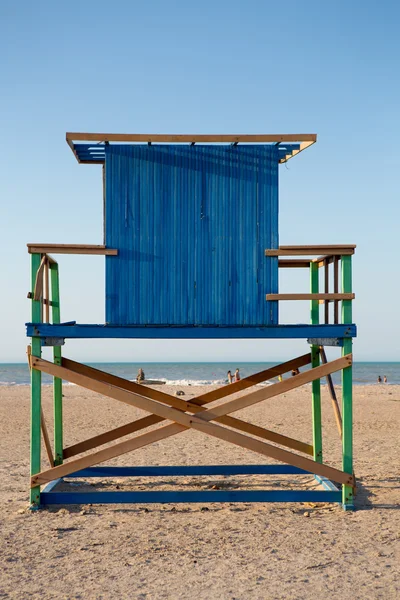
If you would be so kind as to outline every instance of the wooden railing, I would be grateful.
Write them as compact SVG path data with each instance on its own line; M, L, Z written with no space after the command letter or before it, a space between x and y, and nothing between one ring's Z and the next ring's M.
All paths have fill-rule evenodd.
M324 323L329 324L329 303L334 302L333 323L339 323L339 302L345 302L352 301L355 297L351 290L351 257L355 251L356 245L314 245L310 246L281 246L277 249L265 249L265 255L279 257L288 256L312 256L316 258L279 258L278 263L279 268L310 268L311 293L289 293L267 294L265 299L269 301L290 300L310 300L312 304L312 322L319 322L318 304L324 304ZM324 291L320 293L318 270L324 267ZM333 268L333 291L329 290L330 272L330 264ZM346 263L346 275L342 266L344 259ZM340 287L340 274L342 283Z

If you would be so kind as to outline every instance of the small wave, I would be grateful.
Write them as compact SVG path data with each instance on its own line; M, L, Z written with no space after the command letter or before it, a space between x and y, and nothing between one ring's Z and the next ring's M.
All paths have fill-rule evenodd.
M171 380L164 378L160 378L159 381L164 381L166 385L177 386L200 386L223 385L228 385L228 380L223 379L209 380L210 379L205 380L185 379L175 380ZM267 386L272 385L275 381L268 381L260 383L255 385L262 386Z
M222 379L218 380L193 380L189 379L171 380L164 378L160 378L160 381L164 381L166 385L177 386L198 386L219 385L223 385L228 382Z

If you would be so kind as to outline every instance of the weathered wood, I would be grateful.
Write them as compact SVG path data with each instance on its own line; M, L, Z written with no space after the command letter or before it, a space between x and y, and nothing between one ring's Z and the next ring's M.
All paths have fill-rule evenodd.
M54 461L55 465L63 463L63 405L62 380L58 378L53 378L53 396L54 418ZM60 310L59 275L59 270L57 262L53 261L50 265L51 291L53 303L52 304L52 320L53 324L59 324L61 319ZM53 357L54 363L60 365L62 355L61 346L53 346Z
M58 478L64 477L84 468L90 467L110 459L177 434L187 428L175 423L155 430L89 455L63 464L35 475L31 479L31 487L41 485ZM295 466L340 483L353 484L353 476L326 465L321 464L309 459L234 432L224 428L218 428L218 438L291 465ZM210 432L210 423L199 423L195 428L209 434ZM240 444L237 443L240 438Z
M334 293L338 293L339 291L339 257L334 257L334 263L333 261L334 269ZM334 303L334 323L337 324L339 323L339 301L335 300Z
M343 255L353 255L357 245L331 245L327 246L321 245L305 245L303 246L281 246L277 249L265 249L265 256L303 256L319 254L325 254L342 256Z
M342 453L343 469L353 473L353 401L352 397L353 393L352 384L352 368L350 367L342 371ZM341 287L344 292L351 292L352 288L352 261L351 257L343 257L341 265L341 274L342 280ZM353 506L354 490L352 486L344 485L342 489L342 504L345 506ZM342 302L342 323L352 323L352 302ZM352 340L343 339L343 354L351 352L352 346Z
M317 258L313 259L312 258L310 262L317 263L318 267L319 268L324 267L326 262L330 265L335 259L336 257L339 261L340 260L340 256L324 255L326 256L321 256Z
M127 424L98 435L70 446L64 449L63 454L64 459L67 459L92 449L133 433L151 426L164 420L163 418L155 415L150 415Z
M179 409L196 413L202 411L201 406L222 398L254 385L268 378L282 374L310 363L311 355L307 354L262 372L254 374L231 385L207 393L192 399L188 402L156 390L145 390L143 395ZM121 427L97 436L68 448L64 450L65 459L80 453L159 422L164 419L157 417L145 417ZM217 421L236 429L255 435L308 454L312 454L312 446L302 442L276 433L231 417L219 417ZM143 388L137 384L71 360L63 357L61 365L97 380L112 384L118 387L141 395Z
M44 360L32 357L32 367L58 376L84 387L156 414L175 421L182 426L176 432L190 427L226 441L233 443L237 445L305 469L319 475L328 477L341 483L353 483L353 476L331 468L267 444L209 422L217 416L221 416L238 409L235 400L213 409L213 413L205 411L195 416L189 416L175 409L161 405L154 401L139 397L129 392L99 382ZM343 368L343 364L351 365L351 354L329 364L313 369L314 373L310 376L309 371L295 377L303 383L322 376L327 372L333 372L339 368ZM76 464L83 459L78 460L54 468L47 475L48 479L43 479L43 473L32 478L32 486L48 481L61 476L59 469L72 467L68 473L83 467ZM286 390L298 386L291 379L269 387L283 386ZM126 448L127 441L95 454L103 456L106 451L116 452L118 447ZM254 399L260 392L255 392L250 400L247 396L247 407L265 398ZM109 458L103 458L90 464L96 464ZM122 454L130 450L123 450ZM90 458L96 459L92 454Z
M117 255L119 250L115 249L107 248L103 245L91 245L69 244L27 244L29 254L41 253L42 254L49 252L56 254L81 254L104 255Z
M352 365L352 355L350 354L325 364L309 370L278 383L273 384L264 389L259 390L206 411L195 416L209 420L214 419L219 416L238 411L260 402L297 388L307 383L310 383L315 380L348 367Z
M31 369L31 408L30 415L31 419L30 424L30 474L33 475L41 471L41 372L35 369ZM31 285L32 301L31 316L32 322L39 322L41 319L41 303L34 299L34 291L37 279L37 272L41 263L41 258L40 254L33 254L31 257ZM31 364L31 354L41 357L41 339L33 336L31 344L31 351L28 355L29 364ZM30 492L30 502L37 507L40 503L40 486L33 486Z
M109 431L73 445L64 449L63 458L67 459L115 440L138 431L165 420L155 415L150 415ZM313 446L295 439L274 432L229 416L218 418L216 421L238 430L242 431L304 453L313 456ZM200 407L195 407L200 411Z
M45 283L44 287L45 291L45 300L43 303L45 306L45 322L48 323L50 322L50 282L49 263L48 258L46 255L45 270L45 280L44 278Z
M285 293L281 294L266 294L266 301L287 300L321 300L325 301L340 300L352 300L356 297L354 293L320 293L316 294L306 293L298 293L288 294Z
M325 294L329 295L329 263L326 259L324 267L324 290ZM325 300L324 305L324 316L325 324L329 324L329 304L327 300Z
M46 261L46 256L42 256L39 267L36 274L34 288L33 296L33 300L40 301L43 297L43 292L44 276Z
M237 399L215 408L210 411L202 411L199 415L191 417L180 412L173 408L162 406L151 400L140 398L135 394L91 379L87 376L75 373L71 370L40 359L32 358L32 366L92 390L145 410L153 412L168 419L175 420L179 423L196 428L199 423L198 417L208 422L219 417L224 416L231 412L242 409L263 400L297 387L313 380L324 376L329 372L333 372L351 364L351 356L347 356L325 365L299 375L295 377L273 385L264 390L260 390L242 398ZM209 428L208 434L215 435L214 428ZM188 403L184 402L186 409Z
M205 393L191 399L190 403L161 391L150 388L146 388L134 382L128 381L119 377L74 361L63 357L61 365L76 372L135 393L141 396L169 404L181 410L190 410L190 404L203 405L216 401L265 381L306 365L311 363L311 353L306 354L258 373L253 374L234 383Z
M238 430L255 436L304 453L313 456L313 446L298 440L266 429L256 425L252 424L246 422L230 416L226 416L222 417L218 417L215 421L223 424Z
M193 426L201 419L209 421L247 407L305 384L352 365L352 355L350 354L326 364L302 373L294 377L272 385L209 410L202 411L197 416L190 416L183 413L178 409L167 406L112 385L107 384L50 362L30 355L31 367L61 378L96 392L113 398L140 409L177 422L187 426ZM183 401L186 410L190 409L189 403Z
M278 262L278 267L281 268L309 268L310 266L310 262L312 261L305 259L279 259Z
M329 373L326 377L329 393L331 397L333 409L334 411L336 422L340 437L342 437L342 420L340 410L338 403L336 394L331 375ZM322 345L319 350L320 350L320 354L323 364L327 364L327 359L324 347Z
M209 403L223 398L262 382L286 373L311 363L311 353L306 354L280 364L266 370L249 376L240 380L240 381L200 395L190 401L195 404L203 404L203 400L205 400Z
M136 437L83 457L67 462L48 470L43 471L31 477L31 485L36 486L41 485L58 478L64 477L79 470L92 466L119 456L144 446L148 445L185 430L181 425L174 423Z
M41 428L45 446L50 466L53 467L54 465L54 458L51 446L50 438L48 432L46 423L42 407L41 410Z
M317 138L317 134L124 134L102 133L89 133L67 132L66 137L67 142L81 141L112 142L139 142L152 143L156 142L171 143L191 143L195 142L212 143L254 143L287 142L316 142Z
M62 360L62 366L74 372L88 377L92 379L103 383L108 384L133 393L141 397L146 398L170 405L177 409L185 411L189 410L189 406L187 402L182 399L170 395L157 389L149 388L135 382L124 379L117 376L74 361L63 357Z

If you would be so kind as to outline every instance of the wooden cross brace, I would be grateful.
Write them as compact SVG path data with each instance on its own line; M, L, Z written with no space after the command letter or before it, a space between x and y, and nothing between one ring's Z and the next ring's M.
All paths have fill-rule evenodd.
M189 402L176 398L157 390L150 389L64 358L61 366L55 364L34 356L30 356L30 367L34 368L151 413L152 415L136 422L136 431L167 419L174 423L159 428L92 454L52 468L32 476L31 481L32 487L69 475L77 471L110 459L125 453L172 436L191 428L212 436L314 473L340 483L353 485L353 475L265 443L227 428L210 421L215 421L281 444L289 441L298 445L302 443L250 424L227 416L232 413L310 382L352 365L352 354L348 355L300 374L294 377L253 392L247 395L210 409L203 409L202 405L231 394L259 382L310 362L310 355L308 354L226 387L202 395ZM310 446L303 444L303 448L298 449L309 453ZM129 423L124 429L134 426ZM111 436L107 441L117 438Z

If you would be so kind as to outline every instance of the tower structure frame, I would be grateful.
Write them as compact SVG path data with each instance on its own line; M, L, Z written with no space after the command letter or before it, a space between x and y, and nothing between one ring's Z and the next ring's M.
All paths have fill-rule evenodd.
M355 245L278 246L275 170L267 165L283 163L317 141L315 134L233 136L116 134L67 134L67 141L79 163L105 164L105 243L101 245L27 244L31 259L31 284L32 320L27 324L28 358L31 371L31 477L30 500L33 507L72 503L187 502L340 502L345 510L353 510L355 483L352 440L352 340L356 335L356 326L352 322L352 261ZM308 353L187 401L66 358L61 351L67 339L305 339L310 348ZM297 490L235 490L78 492L73 488L59 490L64 478L247 475L314 475L321 489ZM280 464L143 466L122 467L101 465L108 460L178 434L191 429L270 458ZM111 320L103 324L61 323L59 269L55 254L89 254L106 256L107 290L106 311ZM62 380L76 384L144 411L146 416L73 445L64 446ZM312 442L300 441L230 415L306 384L311 383ZM170 245L164 247L175 269L170 272L176 281L152 295L154 306L149 308L141 301L152 281L143 269L143 259L157 272L158 247L155 234L163 224L148 210L143 221L147 203L153 207L175 206L170 228L186 226L196 242L175 254ZM326 378L342 446L341 469L324 463L321 402L321 378ZM279 294L277 270L290 268L310 269L310 293ZM221 216L221 194L240 211L255 189L257 209L247 204L242 224L224 229L220 240L212 228ZM285 301L310 300L310 324L279 324L278 304ZM50 438L41 402L42 372L53 376L54 440ZM203 258L217 272L223 263L228 271L228 292L200 269ZM122 281L133 263L132 282L144 285L136 303L125 302L130 292ZM139 175L130 188L114 177L122 171ZM342 372L341 407L339 406L331 374ZM325 346L337 347L342 356L327 362ZM255 270L241 280L233 275L239 265ZM42 359L42 346L53 346L53 361ZM254 227L246 215L254 209L255 239L247 233ZM261 389L254 386L278 376L279 381ZM230 238L232 231L239 234L238 253ZM43 440L49 464L45 469L41 458ZM224 318L223 308L232 303L232 318ZM177 285L185 298L176 306ZM319 291L320 271L324 272L324 291ZM229 399L235 393L254 388L239 398ZM203 253L199 258L191 248L197 244ZM169 191L160 205L160 196L167 185ZM263 232L272 245L263 248ZM251 298L247 287L253 286L257 299ZM193 290L183 279L195 278ZM118 248L106 243L114 235ZM324 309L324 323L320 322L320 306ZM296 377L282 378L294 370ZM132 436L111 446L110 442ZM132 226L132 235L123 230ZM188 198L188 206L183 206L183 198ZM269 266L265 270L262 255ZM115 141L116 149L107 148ZM333 278L333 292L328 288ZM266 284L262 299L260 289ZM236 149L242 144L247 150Z

